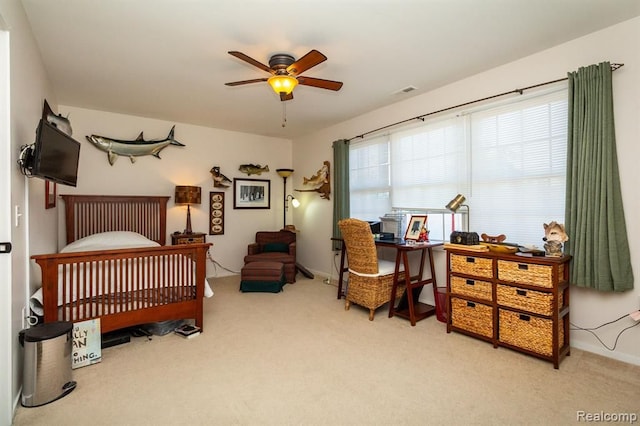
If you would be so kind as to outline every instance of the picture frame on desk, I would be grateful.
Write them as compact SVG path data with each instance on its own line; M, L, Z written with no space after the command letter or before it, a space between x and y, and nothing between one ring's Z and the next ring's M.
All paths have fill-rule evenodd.
M414 241L414 242L419 240L420 233L423 227L426 227L428 215L412 215L409 222L404 238L407 241Z

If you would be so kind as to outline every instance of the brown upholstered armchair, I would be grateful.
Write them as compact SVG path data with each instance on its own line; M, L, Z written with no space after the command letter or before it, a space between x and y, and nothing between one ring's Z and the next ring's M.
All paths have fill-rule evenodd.
M283 264L285 277L287 283L294 283L296 274L296 234L293 232L283 230L279 231L260 231L256 233L255 242L248 245L248 252L244 259L245 264L258 261L264 261L279 262Z

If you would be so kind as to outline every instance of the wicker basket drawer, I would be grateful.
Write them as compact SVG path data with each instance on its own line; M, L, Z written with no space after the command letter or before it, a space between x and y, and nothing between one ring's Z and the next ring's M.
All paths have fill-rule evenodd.
M503 309L499 309L499 341L546 356L552 356L552 320L521 314ZM564 330L562 321L560 321L558 348L561 348L564 341Z
M477 298L489 301L492 301L492 283L486 281L467 279L455 276L451 276L450 280L451 292L458 294Z
M534 285L547 288L553 288L553 267L549 265L540 265L521 262L498 260L498 279L510 282ZM562 279L564 267L564 265L559 265L557 278L558 282Z
M548 316L552 314L553 294L518 288L506 285L498 284L496 290L497 304L528 311L539 314ZM558 307L562 308L563 296L559 291L559 298Z
M450 265L451 271L481 277L492 278L493 274L492 259L472 256L467 256L455 254L451 254Z
M476 303L453 297L451 299L452 320L452 325L459 328L487 337L493 338L493 316L492 307L484 304Z

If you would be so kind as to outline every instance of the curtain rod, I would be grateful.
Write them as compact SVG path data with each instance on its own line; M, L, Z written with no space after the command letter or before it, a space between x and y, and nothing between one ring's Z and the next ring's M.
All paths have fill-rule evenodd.
M419 120L424 121L425 117L458 108L500 97L511 94L517 94L522 95L524 91L568 80L568 77L545 82L506 92L478 99L442 109L417 116L384 126L350 138L348 141L359 138L363 138L368 135L379 131L415 120ZM610 65L613 72L625 65L617 62Z

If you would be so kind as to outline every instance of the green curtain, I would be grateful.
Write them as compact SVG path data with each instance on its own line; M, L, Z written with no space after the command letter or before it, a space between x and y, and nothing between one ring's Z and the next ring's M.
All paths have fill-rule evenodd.
M570 281L574 285L609 292L620 292L633 288L633 276L621 193L616 150L612 92L612 70L608 61L582 68L568 74L569 92L569 106L565 227L570 239L565 245L565 252L573 256Z
M348 218L350 214L349 183L349 141L345 139L341 139L333 142L334 163L334 190L333 221L333 237L340 238L340 232L337 224L341 219ZM334 251L338 251L342 248L339 242L333 241L332 248Z

